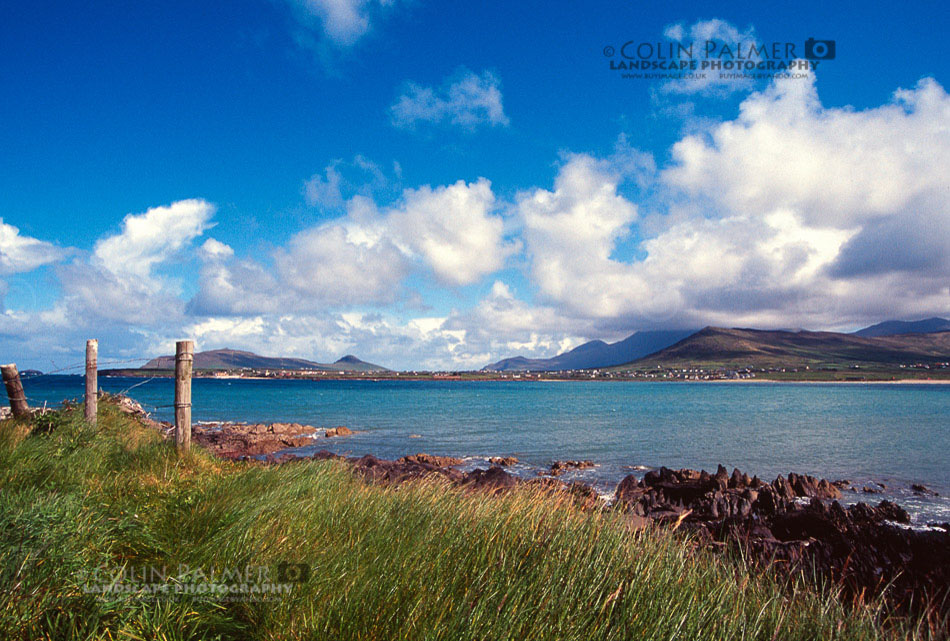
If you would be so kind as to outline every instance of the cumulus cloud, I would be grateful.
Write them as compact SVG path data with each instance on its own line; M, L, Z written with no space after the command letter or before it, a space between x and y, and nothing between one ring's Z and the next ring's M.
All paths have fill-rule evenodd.
M204 200L191 199L176 202L171 205L151 208L141 214L129 214L123 220L121 232L97 241L93 254L93 263L113 274L147 279L151 277L155 266L171 257L210 227L210 220L215 210L214 206Z
M821 138L833 133L834 124L823 111L811 81L777 81L763 93L754 94L742 103L738 119L717 125L708 131L688 136L673 146L674 165L665 172L665 180L694 198L704 198L708 193L728 209L761 211L777 203L781 205L805 205L809 215L821 217L847 215L857 209L866 211L869 204L877 199L876 172L862 177L858 171L851 172L852 163L863 164L851 135L833 135L832 139ZM833 188L836 202L841 196L849 202L834 206L834 212L823 211L828 197L825 187ZM850 134L857 133L862 140L867 133L853 130L856 118L847 117L840 124L852 124ZM847 139L846 146L840 150L831 147ZM835 174L822 180L829 169Z
M480 125L507 126L510 122L504 112L499 78L489 71L483 71L480 75L465 69L447 79L440 88L424 87L414 83L407 83L404 91L390 108L390 113L393 124L398 127L411 128L421 123L430 124L452 124L471 130Z
M197 252L202 262L198 279L198 291L188 303L185 309L187 314L197 316L213 316L248 315L278 312L282 307L283 290L269 271L252 259L233 260L234 250L229 246L213 238L208 238Z
M763 92L752 95L742 105L739 118L715 127L710 137L690 136L673 147L674 165L664 173L666 181L695 198L709 199L720 210L764 215L783 209L809 230L834 230L848 234L848 242L832 258L828 276L851 277L893 271L908 271L935 276L947 268L950 255L950 208L945 204L950 178L944 169L950 162L950 98L934 79L924 79L912 90L898 90L889 104L861 111L823 108L812 81L778 81Z
M181 317L183 304L176 293L156 284L151 280L143 280L132 275L118 274L83 261L76 261L60 268L57 272L70 318L85 326L94 326L98 323L107 322L143 327L160 325L174 322Z
M193 336L202 350L239 345L243 348L266 355L295 356L325 362L331 362L348 353L356 353L364 360L399 369L419 368L422 364L415 355L427 353L426 367L452 369L459 366L451 351L463 342L464 334L442 328L443 318L415 318L400 320L389 314L376 313L324 311L301 314L269 314L247 317L207 318L185 325L184 335ZM173 347L173 341L169 339L164 342L166 351Z
M497 280L482 301L470 309L454 311L444 316L419 316L399 317L388 311L351 311L315 310L305 313L264 314L245 317L217 317L200 320L186 326L185 334L196 337L203 350L238 345L259 353L278 355L292 355L324 361L332 361L347 353L355 353L366 360L399 369L477 369L494 360L517 353L533 357L546 356L572 348L584 340L584 330L565 322L563 315L555 308L530 305L518 299L503 281Z
M531 262L531 273L541 295L573 314L612 315L624 310L641 284L634 281L621 264L609 258L617 242L629 232L629 227L638 217L637 207L617 192L622 175L608 165L586 155L579 154L571 157L560 169L552 191L539 188L520 194L517 199L517 207L524 226L523 234Z
M640 326L673 320L681 324L841 327L893 317L946 313L948 301L946 275L950 266L950 210L941 196L950 189L950 179L943 169L950 160L950 132L947 128L950 98L934 80L924 80L912 90L899 90L890 104L866 110L824 108L811 80L781 80L743 101L738 119L722 123L701 135L690 135L673 146L673 163L659 175L669 213L638 219L637 207L618 192L618 175L589 155L572 156L560 169L553 190L535 189L517 199L534 280L543 299L573 316ZM614 253L629 232L640 235L635 260L619 260Z
M211 226L210 220L215 210L214 205L199 199L177 201L167 206L150 208L144 213L127 215L123 220L120 232L100 239L88 260L78 259L58 270L68 309L77 322L88 323L99 320L147 326L166 323L181 316L184 305L174 284L156 272L158 268L175 257ZM223 244L205 245L201 252L222 251Z
M505 240L505 223L495 211L496 203L489 181L481 179L472 183L459 181L451 185L408 189L391 205L381 210L371 198L357 195L347 201L345 215L300 231L273 253L273 270L254 259L235 257L232 248L210 237L198 252L203 261L198 280L198 290L187 306L187 313L196 316L244 316L284 312L309 315L317 310L340 309L369 305L404 304L414 297L404 284L413 270L431 274L441 285L460 286L475 284L479 279L502 268L507 258L519 249L517 242Z
M67 251L51 243L27 236L21 235L18 227L5 223L0 217L0 276L29 272L44 265L60 261L66 256Z
M950 163L950 143L945 126L950 98L932 79L896 93L890 103L866 110L824 108L809 80L780 81L744 100L737 119L709 126L703 133L684 137L673 149L671 164L657 172L651 157L620 142L612 156L564 155L551 187L526 189L513 198L516 238L509 238L488 180L408 190L386 209L361 196L348 201L346 218L301 233L295 249L302 266L326 260L332 247L391 245L386 270L399 276L387 284L369 283L378 305L388 305L384 292L394 290L415 265L425 265L445 285L476 283L500 270L517 241L523 243L534 303L519 298L499 279L476 305L444 315L399 319L387 313L346 312L317 316L315 312L263 317L265 337L292 335L302 354L355 351L397 368L420 364L405 354L426 353L425 366L452 369L476 367L506 355L548 356L593 337L618 338L635 329L709 324L778 327L845 328L886 318L946 313L948 210L941 197L949 186L940 169ZM361 286L361 270L338 277ZM328 297L347 301L347 293L333 292ZM331 277L316 275L301 281L320 282Z
M306 230L294 236L286 248L279 251L275 258L280 283L297 293L304 307L314 304L343 306L366 303L391 303L399 299L402 283L408 272L408 264L405 257L394 244L371 226L360 226L351 218L341 223L335 222Z
M503 238L504 224L500 217L492 214L495 198L489 181L483 178L473 183L457 182L453 185L434 188L425 186L415 190L406 190L401 204L390 212L385 221L390 233L413 252L421 257L442 283L459 286L474 283L483 276L499 270L508 256L518 249L516 243L506 243Z

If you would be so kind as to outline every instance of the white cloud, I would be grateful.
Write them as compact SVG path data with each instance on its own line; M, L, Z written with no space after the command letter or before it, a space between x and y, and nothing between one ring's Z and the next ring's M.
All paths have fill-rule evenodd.
M184 305L175 292L153 280L140 278L135 275L117 274L103 268L81 261L76 261L57 270L70 318L79 325L92 326L105 322L144 327L167 325L180 319Z
M517 250L516 244L506 244L503 238L504 224L501 218L492 214L495 198L488 180L480 179L474 183L467 184L461 181L449 186L433 188L427 186L404 192L402 204L387 215L386 224L390 234L413 252L421 256L439 280L450 285L467 285L475 282L483 276L501 269L507 256Z
M936 200L949 183L945 168L950 166L950 132L945 124L950 118L950 101L944 91L933 79L922 80L913 91L896 91L893 103L862 111L823 108L811 80L779 80L763 92L754 94L742 103L739 117L714 128L710 136L690 136L673 146L674 166L666 172L666 180L696 198L709 193L723 206L736 211L764 211L774 207L793 207L813 225L847 227L908 210L917 199Z
M234 249L227 245L213 238L208 238L199 249L199 255L203 260L214 261L226 260L234 255Z
M666 27L663 34L669 40L682 43L686 46L693 42L694 59L700 59L704 54L707 41L715 44L714 54L724 61L737 60L739 55L739 46L745 52L753 45L758 45L754 29L750 26L745 31L741 31L729 22L716 18L707 20L700 20L688 26L682 23L673 24ZM740 74L736 78L732 73L723 78L717 71L698 72L706 77L698 77L668 80L660 86L663 92L675 94L692 94L723 97L737 91L747 91L752 89L754 85L752 79Z
M167 206L151 208L141 214L129 214L123 220L121 232L97 241L93 255L93 263L115 275L145 279L151 278L154 267L170 258L211 226L210 220L215 210L214 206L200 198L174 202Z
M60 261L66 256L67 251L53 244L30 237L21 235L18 227L5 223L0 217L0 276L29 272L44 265Z
M393 4L392 0L287 0L303 23L309 27L319 27L328 39L334 44L340 47L350 47L370 31L374 17L383 9Z
M504 220L493 213L495 198L488 180L481 179L473 183L458 182L448 186L427 186L404 190L400 199L388 209L380 211L371 199L358 195L348 201L346 216L298 233L275 257L279 282L300 296L293 309L307 309L316 304L334 304L338 306L393 303L407 294L401 285L415 264L429 269L439 282L454 286L470 285L485 275L501 269L507 257L517 250L517 245L504 240Z
M690 135L673 147L673 164L660 175L670 211L638 221L635 205L618 193L618 179L609 166L588 156L574 156L560 169L553 192L537 188L518 198L533 277L543 299L573 317L625 322L631 327L672 319L686 325L712 324L777 326L846 327L887 318L946 313L949 304L946 275L950 269L950 210L945 199L950 179L943 168L950 165L950 98L936 82L924 79L915 89L898 91L892 103L866 110L824 108L811 81L798 79L778 82L743 101L738 119L719 124L703 135ZM632 261L615 258L619 242L633 230L645 234Z
M286 293L271 273L255 261L249 259L231 260L231 255L224 251L210 256L206 253L203 257L204 263L200 269L198 281L198 291L188 303L185 310L188 314L196 316L215 315L246 315L277 312L282 309L285 302Z
M341 176L333 164L324 169L324 175L315 174L305 182L304 191L306 202L312 206L321 206L328 209L343 207L344 201L341 191Z
M98 320L144 326L168 324L181 317L184 306L175 283L156 272L157 268L174 258L212 225L210 220L215 210L214 206L204 200L190 199L175 202L167 206L151 208L140 214L129 214L123 220L120 232L98 240L88 261L78 259L58 270L69 314L80 324L91 324ZM202 249L203 256L213 250L220 252L227 246L215 241Z
M304 196L308 205L321 207L328 210L338 210L343 208L347 199L355 195L370 197L387 192L394 187L394 181L389 179L380 166L358 153L351 161L336 160L326 166L322 174L317 173L304 182ZM394 163L395 182L399 181L401 170L398 163Z
M343 222L333 222L303 231L293 237L286 248L277 252L275 260L281 285L289 288L302 298L298 307L304 308L319 305L345 306L368 303L392 303L399 299L402 283L409 270L406 258L391 241L372 225L361 225L349 214Z
M480 125L507 126L510 122L504 112L499 78L488 70L479 75L467 70L463 70L450 78L439 88L424 87L414 83L407 83L405 90L390 108L390 112L393 124L398 127L413 127L420 123L457 125L467 129L473 129Z
M934 81L924 81L913 90L896 92L893 103L864 110L823 108L810 81L789 80L747 97L736 120L715 124L673 146L673 162L657 175L652 159L620 142L612 156L602 159L585 154L565 155L551 189L531 188L515 196L513 226L493 212L499 207L488 180L406 190L398 201L384 210L364 196L349 200L346 217L304 232L286 249L301 283L349 282L350 290L292 288L298 295L337 304L387 305L406 299L408 292L398 289L413 266L425 265L445 285L476 283L503 268L515 242L523 242L535 303L520 301L503 281L496 281L487 296L475 306L445 314L398 320L386 313L355 311L320 317L288 302L281 305L299 315L266 318L268 335L283 337L296 326L298 348L360 353L394 366L422 365L405 354L426 354L425 366L451 369L477 367L507 355L548 356L593 337L618 338L635 329L709 324L778 327L845 328L886 318L938 314L947 312L948 209L941 198L949 184L939 169L950 164L950 143L946 129L948 97ZM384 245L390 252L369 270L354 249L361 247L374 258ZM643 208L629 195L638 187L658 195ZM341 267L339 273L320 272L327 263ZM319 340L302 329L320 327ZM894 244L895 238L910 244L908 249Z
M622 175L588 155L574 155L562 166L555 181L554 190L537 189L520 194L517 200L517 207L523 221L525 242L531 261L531 273L542 297L557 304L571 314L601 316L614 315L625 310L643 286L621 263L611 260L610 255L618 240L625 236L638 214L636 206L617 192Z

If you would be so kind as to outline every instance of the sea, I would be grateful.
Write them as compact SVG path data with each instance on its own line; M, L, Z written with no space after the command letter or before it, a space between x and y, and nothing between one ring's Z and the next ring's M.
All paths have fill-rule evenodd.
M794 471L832 480L846 479L858 491L845 491L843 502L893 500L909 511L916 526L950 521L950 384L868 384L764 382L466 381L198 379L193 380L193 421L296 422L321 427L345 425L357 433L347 437L315 440L315 445L293 451L303 455L322 449L349 456L373 455L390 459L421 452L465 458L466 468L486 467L491 456L514 456L520 460L511 470L521 476L536 476L557 460L591 460L596 467L567 473L560 478L587 482L607 497L627 474L641 475L659 467L715 470L719 464L768 480ZM101 390L127 393L160 420L173 421L173 380L166 378L99 377ZM55 406L68 399L82 399L83 379L79 376L42 376L23 380L32 406ZM940 496L922 496L911 489L912 484L923 484Z

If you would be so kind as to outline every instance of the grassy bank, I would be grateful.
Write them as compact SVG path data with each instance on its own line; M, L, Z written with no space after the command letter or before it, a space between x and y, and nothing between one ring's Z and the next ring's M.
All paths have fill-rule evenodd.
M499 498L466 493L430 482L388 489L365 485L337 461L265 467L222 462L198 451L182 459L158 436L103 402L98 429L83 425L81 411L69 410L27 424L0 422L0 638L38 639L147 638L356 639L824 639L928 638L922 623L881 617L876 605L844 608L834 595L747 572L739 562L693 550L687 542L660 532L630 532L619 514L585 512L525 490ZM291 585L291 594L266 601L213 598L187 594L149 600L146 593L97 595L88 589L121 568L132 575L152 566L171 568L177 576L161 579L168 586L193 585L226 570L263 565L272 580L305 579Z

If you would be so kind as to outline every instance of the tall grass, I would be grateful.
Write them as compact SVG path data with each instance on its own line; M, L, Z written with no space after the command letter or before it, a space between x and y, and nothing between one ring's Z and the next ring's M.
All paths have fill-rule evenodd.
M85 425L78 410L67 410L30 424L0 423L0 637L14 639L500 639L874 639L936 636L920 621L884 618L877 604L844 607L833 593L746 570L740 562L694 549L690 542L660 531L632 531L618 513L580 511L568 502L525 489L500 497L460 491L432 481L380 489L357 480L343 463L309 462L267 467L228 463L198 451L182 458L157 435L103 402L97 429ZM154 599L145 594L98 595L84 589L94 568L165 566L204 572L253 565L275 568L282 563L306 563L310 570L308 580L294 584L290 595L264 601L207 599L192 595Z

